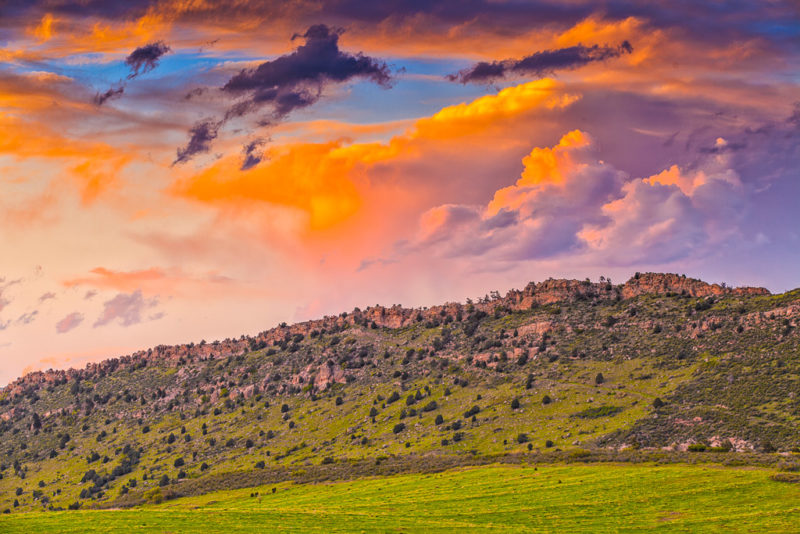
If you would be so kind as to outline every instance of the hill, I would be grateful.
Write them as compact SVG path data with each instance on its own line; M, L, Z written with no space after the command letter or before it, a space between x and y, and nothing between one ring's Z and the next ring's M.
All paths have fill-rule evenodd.
M705 455L756 459L760 464L784 461L770 452L797 449L800 378L800 290L773 296L763 288L730 288L672 274L645 273L617 286L608 281L547 280L501 296L495 293L476 302L450 303L425 309L377 306L294 325L281 325L252 337L151 349L78 369L30 373L0 392L0 509L19 510L121 506L231 487L243 487L285 480L314 480L432 470L499 459L553 458L562 459L635 457L692 459Z

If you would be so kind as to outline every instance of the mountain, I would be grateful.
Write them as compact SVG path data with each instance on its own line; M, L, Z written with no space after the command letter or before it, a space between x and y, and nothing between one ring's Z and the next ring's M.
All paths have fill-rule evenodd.
M448 465L561 450L572 456L615 451L716 451L720 454L785 452L800 446L797 424L800 417L800 289L774 296L762 288L731 288L673 274L639 273L623 284L552 279L481 299L420 309L376 306L293 325L283 324L252 337L155 348L76 369L33 372L8 385L0 394L0 509L18 509L117 506L230 484L242 486L253 480L302 479L377 473L427 462Z

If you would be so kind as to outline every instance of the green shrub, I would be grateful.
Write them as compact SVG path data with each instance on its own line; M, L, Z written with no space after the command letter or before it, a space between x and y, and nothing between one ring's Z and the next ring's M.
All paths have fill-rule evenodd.
M591 407L576 413L571 416L573 418L590 419L613 416L622 411L621 407L616 406L602 405L604 406Z

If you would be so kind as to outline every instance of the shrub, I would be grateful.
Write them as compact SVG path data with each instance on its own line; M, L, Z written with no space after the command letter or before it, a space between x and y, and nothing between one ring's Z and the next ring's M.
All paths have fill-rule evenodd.
M590 419L613 416L622 411L621 407L616 406L602 405L604 406L591 407L574 414L570 417L585 419Z
M372 407L371 408L369 414L370 417L374 417L378 415L378 411L374 406Z
M518 398L514 398L511 403L511 409L514 410L519 409L520 407L520 403Z
M165 473L159 480L159 487L163 487L168 485L170 481L168 476Z
M552 399L548 396L550 395L545 394L542 399L542 401L541 401L543 405L547 405L551 403L552 401Z
M793 473L780 472L782 473L776 473L770 476L771 480L779 482L791 483L800 484L800 475Z
M549 440L546 440L545 445L546 448L552 448L554 445L553 441Z
M429 412L437 409L438 405L436 401L434 400L426 404L422 409L422 411L427 412Z
M256 462L254 466L257 469L264 469L265 467L265 463L263 460L259 460L261 461Z
M527 434L523 433L519 433L516 439L516 441L521 444L529 441Z
M324 465L332 464L335 462L333 458L331 457L324 457L321 463Z
M283 403L281 407L281 413L285 413L289 412L290 409L288 405L288 404Z
M439 425L443 423L444 421L444 419L442 415L438 413L434 421L435 425Z
M658 409L664 406L664 402L659 398L657 397L653 400L652 405L655 409Z
M155 504L160 504L164 499L163 495L159 486L159 488L155 488L149 491L144 494L145 499Z
M178 457L174 462L174 467L177 468L181 467L185 465L184 459L182 457Z
M595 378L595 384L599 385L600 384L604 383L605 380L604 377L602 373L598 373Z
M342 405L343 404L343 400L342 397L336 397L335 401L335 405L338 406Z
M398 400L399 400L400 396L396 391L393 391L391 395L387 398L387 403L392 403Z
M393 432L394 434L398 434L403 431L406 427L404 423L397 423L393 428Z
M470 408L470 409L463 413L465 418L469 418L477 414L481 411L480 407L476 405L475 405Z
M690 444L687 449L690 452L705 452L708 448L705 444L699 443L693 443L695 444Z

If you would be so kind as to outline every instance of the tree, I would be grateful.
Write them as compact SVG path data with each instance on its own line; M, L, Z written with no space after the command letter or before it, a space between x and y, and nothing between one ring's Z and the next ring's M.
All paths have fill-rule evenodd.
M434 421L435 425L439 425L443 423L444 421L444 419L442 415L438 413Z
M545 394L542 399L542 404L546 405L551 403L552 401L552 399L548 396L550 395Z
M165 474L160 478L159 483L159 487L163 487L168 485L170 481L168 476Z
M665 403L658 397L656 397L653 401L652 406L656 409L658 409L664 406Z
M406 427L404 423L399 423L394 426L393 431L394 434L398 434L404 430L405 430Z
M514 398L511 403L511 409L514 410L519 409L520 407L520 403L518 398Z

